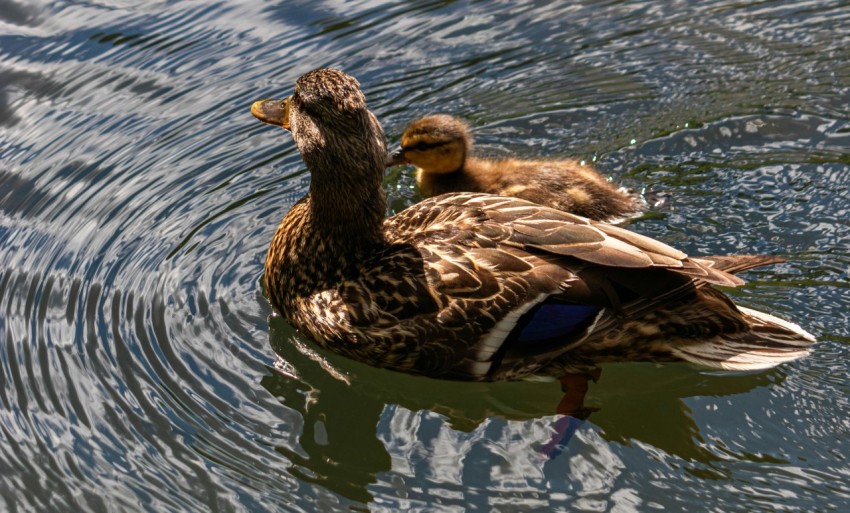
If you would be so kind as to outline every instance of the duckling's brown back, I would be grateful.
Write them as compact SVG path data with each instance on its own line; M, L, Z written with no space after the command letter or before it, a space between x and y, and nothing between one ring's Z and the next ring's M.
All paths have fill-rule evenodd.
M517 197L564 211L596 220L610 220L627 216L638 211L639 207L636 200L605 179L594 170L575 161L526 161L517 164L514 173L503 174L500 194Z
M635 198L622 191L591 168L572 160L554 161L525 161L517 159L491 160L478 159L470 157L460 172L438 175L421 172L418 181L424 195L430 196L451 192L480 192L515 197L595 220L609 221L629 216L639 211L639 205Z

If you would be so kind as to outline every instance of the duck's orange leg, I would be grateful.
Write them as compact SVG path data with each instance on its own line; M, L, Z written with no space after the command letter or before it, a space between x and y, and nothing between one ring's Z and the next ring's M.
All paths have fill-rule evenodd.
M589 372L569 374L560 378L561 385L564 395L557 407L557 414L565 415L553 423L554 431L552 438L540 448L540 452L551 459L558 456L566 447L573 435L580 427L591 413L597 409L584 406L583 401L588 388L588 379L597 382L601 374L601 369L596 368Z
M561 388L564 393L563 397L559 403L557 409L557 413L575 417L582 419L586 419L591 413L598 409L585 407L583 403L588 387L588 379L597 382L601 375L601 369L596 368L586 373L578 373L565 375L560 378Z

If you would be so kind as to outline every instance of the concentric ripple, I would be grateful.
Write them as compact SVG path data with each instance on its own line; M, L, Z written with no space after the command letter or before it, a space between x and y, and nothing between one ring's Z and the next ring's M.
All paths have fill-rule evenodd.
M499 511L702 510L710 502L718 511L845 510L850 503L848 372L850 251L850 11L840 2L554 2L335 1L258 3L238 0L163 2L0 2L0 509L12 511ZM308 189L309 177L287 132L257 123L247 109L254 99L287 94L301 72L330 64L357 76L392 145L408 120L428 113L448 111L471 121L481 154L574 157L594 163L616 183L667 199L630 227L698 255L755 251L781 255L789 262L747 273L748 285L728 293L741 303L796 320L821 340L812 357L771 371L751 374L713 373L685 366L609 365L587 399L596 410L586 421L555 415L561 391L552 383L462 384L396 375L320 352L272 312L261 291L264 252L280 218ZM409 171L395 168L384 179L393 212L418 200Z

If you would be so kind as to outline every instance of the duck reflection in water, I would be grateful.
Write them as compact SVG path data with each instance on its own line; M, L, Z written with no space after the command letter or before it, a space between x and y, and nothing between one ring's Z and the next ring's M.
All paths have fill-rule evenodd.
M292 463L288 471L301 481L318 483L347 498L367 504L373 498L367 488L377 481L378 474L391 469L390 456L376 435L376 428L385 405L363 394L363 390L351 384L346 373L328 364L303 344L280 317L271 317L270 322L270 340L273 348L280 356L275 369L260 383L286 406L298 412L304 420L294 444L275 447Z
M502 440L515 440L500 446L491 463L500 472L519 475L529 470L513 461L537 465L540 472L547 463L569 466L571 458L608 451L607 443L630 445L639 442L696 464L708 464L730 456L713 454L692 414L690 402L718 401L719 397L743 394L756 388L777 385L785 378L781 370L755 373L706 373L684 365L622 364L606 369L608 376L594 390L588 402L599 407L585 420L556 414L560 396L551 383L531 382L497 383L455 383L393 373L367 366L325 351L316 352L279 317L271 318L271 346L281 357L279 369L264 378L262 384L286 406L296 411L304 419L292 444L276 448L292 462L290 472L302 480L318 483L353 500L368 502L372 496L371 487L384 485L389 476L411 468L438 473L439 461L450 459L460 466L481 463L481 452ZM490 472L484 467L470 472ZM634 388L636 381L647 385Z

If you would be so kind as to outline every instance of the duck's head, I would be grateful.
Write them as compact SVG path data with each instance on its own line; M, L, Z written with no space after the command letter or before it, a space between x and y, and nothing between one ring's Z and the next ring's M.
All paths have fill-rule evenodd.
M283 127L291 132L305 162L313 175L357 169L370 171L378 169L382 171L385 163L386 148L381 125L367 107L365 98L356 79L337 69L317 69L303 75L296 81L293 94L285 99L268 99L254 102L251 107L251 113L263 122Z
M468 125L463 121L449 115L438 114L425 116L410 123L405 130L402 137L401 147L390 155L387 160L387 166L403 164L411 164L427 173L450 173L461 169L473 144Z

